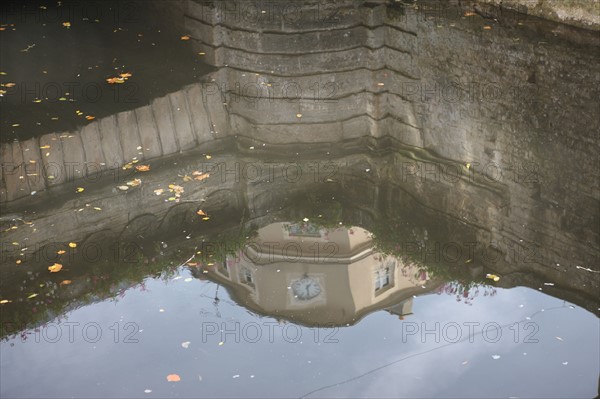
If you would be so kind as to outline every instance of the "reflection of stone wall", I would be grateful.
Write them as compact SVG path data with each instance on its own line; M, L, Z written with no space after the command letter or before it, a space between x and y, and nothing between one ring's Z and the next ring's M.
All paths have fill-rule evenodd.
M86 183L93 182L97 177L136 159L140 161L184 151L224 136L228 130L228 117L222 101L218 101L215 90L211 92L212 98L210 102L203 102L204 89L201 84L193 84L182 90L154 100L150 105L103 118L87 125L77 132L52 133L22 142L2 143L0 148L2 159L2 174L0 192L0 202L9 202L47 188L85 177Z

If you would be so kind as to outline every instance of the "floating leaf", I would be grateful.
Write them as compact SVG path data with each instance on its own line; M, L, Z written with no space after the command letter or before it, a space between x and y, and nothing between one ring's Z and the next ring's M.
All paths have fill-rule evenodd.
M204 174L199 174L194 177L195 180L202 181L206 179L210 176L208 173L202 173Z
M464 16L467 17L474 16L477 14L473 12L465 12Z
M171 374L167 376L167 381L172 382L177 382L181 381L181 379L179 375L175 374Z
M84 118L86 118L86 120L90 121L95 119L95 117L90 115L88 115Z
M485 30L490 30L493 28L491 26L487 26L487 25L482 28Z
M164 189L157 189L153 191L155 192L154 193L157 195L161 195L164 191Z
M130 73L121 73L119 76L122 78L126 79L132 76L132 74Z
M53 265L48 267L48 270L53 273L58 272L62 269L62 265L57 263L56 263Z
M487 274L486 277L487 278L492 280L496 282L500 280L500 277L494 274Z
M43 145L45 146L40 146L40 149L49 149L50 147L50 145Z
M135 167L136 170L141 172L145 172L150 170L150 166L148 165L139 165Z
M63 27L67 27L67 28L71 27L71 23L69 22L63 22L62 25Z
M190 341L185 341L187 342L184 342L180 345L184 348L187 349L191 343Z
M2 300L0 300L0 304L4 304L12 302L12 301L4 299Z
M129 189L129 186L124 186L125 185L121 186L117 186L117 188L123 191L125 191Z
M60 282L60 285L68 285L72 283L72 281L70 280L64 280Z
M71 242L67 245L71 248L76 248L77 246L78 245L74 242Z
M495 360L499 359L501 356L499 355L492 355L492 358Z
M21 259L17 259L15 263L17 264L17 265L22 263L22 260Z
M133 180L126 183L128 186L132 186L133 187L138 186L142 183L141 179L137 179L137 178Z
M201 216L206 216L207 214L202 210L198 210L196 213Z
M76 190L77 193L80 193L84 191L84 188L80 187L79 186Z
M33 294L29 295L27 298L27 299L31 299L39 295L36 293Z
M58 253L57 254L61 255L66 253L66 251L64 250L60 250L56 252Z
M181 40L186 41L190 39L190 36L186 35L182 36L181 35Z

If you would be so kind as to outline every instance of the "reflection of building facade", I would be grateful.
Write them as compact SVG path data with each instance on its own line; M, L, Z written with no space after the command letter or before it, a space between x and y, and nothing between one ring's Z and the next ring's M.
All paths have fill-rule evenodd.
M238 254L228 256L225 263L212 270L211 275L229 287L234 298L253 311L287 319L306 325L340 325L353 324L365 315L373 311L386 308L389 312L403 316L411 313L412 296L430 291L431 283L428 275L416 265L391 256L387 256L373 251L371 233L359 227L326 229L304 223L274 223L259 229L257 238Z

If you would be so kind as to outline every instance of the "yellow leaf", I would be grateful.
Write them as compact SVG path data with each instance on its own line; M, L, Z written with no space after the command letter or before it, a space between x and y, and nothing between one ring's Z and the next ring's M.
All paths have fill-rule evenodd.
M22 263L22 260L21 259L17 259L16 262L17 265Z
M68 244L70 248L76 248L77 246L78 245L74 242L71 242Z
M12 301L4 299L2 300L0 300L0 304L4 304L12 302Z
M175 374L169 374L167 377L167 381L172 382L177 382L181 381L181 379L179 375Z
M207 214L202 210L198 210L196 213L201 216L206 216Z
M210 219L208 216L201 219L204 221L206 221Z
M150 170L150 166L148 165L139 165L135 167L136 170L141 172L145 172Z
M492 280L496 282L500 280L500 277L494 274L487 274L486 277L487 278Z
M132 76L132 74L130 73L121 73L119 76L122 78L126 79Z
M84 188L80 187L79 187L75 190L79 193L80 193L84 191Z
M69 22L64 22L63 21L62 26L66 27L70 27L71 25L71 23Z
M490 30L493 28L490 26L484 26L483 29L486 30Z
M212 157L213 156L207 155L206 154L206 159L211 159Z
M10 82L12 83L8 83L4 84L4 86L10 88L15 86L17 84Z
M56 263L53 265L48 267L48 270L53 273L58 272L62 269L62 265L57 263Z
M58 253L57 254L61 255L66 253L66 251L64 250L60 250L56 252Z
M45 146L41 146L40 149L49 149L50 147L50 145L43 145Z
M26 298L29 299L33 298L39 295L36 293L35 293L30 295Z
M70 280L64 280L60 282L60 285L68 285L72 283L72 281Z
M181 40L186 41L190 39L190 36L186 35L182 36L181 35Z

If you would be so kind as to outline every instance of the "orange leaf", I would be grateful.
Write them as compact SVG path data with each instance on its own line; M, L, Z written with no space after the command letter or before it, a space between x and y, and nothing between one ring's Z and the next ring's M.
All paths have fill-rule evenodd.
M465 12L464 16L467 17L474 16L477 14L473 12Z
M132 76L132 74L130 73L121 73L119 76L122 78L126 79Z
M197 176L193 178L196 180L201 181L206 179L210 176L209 175L208 173L202 173L204 174L195 175Z
M87 115L85 118L90 121L95 119L95 117L90 115Z
M64 280L59 284L62 285L68 285L72 283L72 281L70 280Z
M62 269L62 265L57 263L56 263L53 265L48 267L48 270L53 273L58 272Z
M186 35L182 36L181 35L181 40L186 41L190 39L190 36Z
M135 167L135 169L141 172L145 172L150 170L150 166L148 165L139 165Z
M167 381L172 382L179 382L181 379L179 375L175 374L171 374L167 376Z
M207 216L207 214L202 210L198 210L196 213L201 216Z
M61 255L66 253L66 251L64 250L60 250L56 252L58 253L57 254Z

